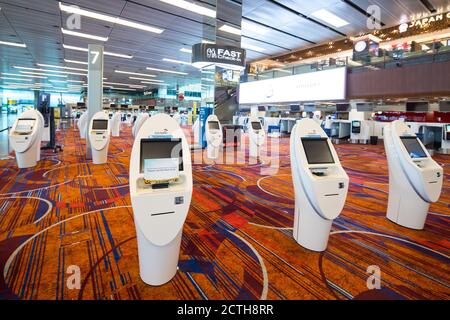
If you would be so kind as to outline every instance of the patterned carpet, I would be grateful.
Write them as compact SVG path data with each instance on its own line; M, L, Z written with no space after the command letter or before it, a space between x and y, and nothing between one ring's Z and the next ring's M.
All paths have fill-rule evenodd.
M273 176L266 171L275 161L276 154L263 157L263 164L194 164L194 192L190 211L184 229L178 275L169 283L160 287L151 287L144 284L139 277L136 236L129 196L128 179L129 158L132 140L130 128L124 127L120 138L112 138L108 165L93 165L85 160L85 144L73 128L58 134L58 140L65 146L61 154L43 153L43 159L35 169L18 170L14 159L0 160L0 299L287 299L450 299L450 227L450 156L435 156L436 160L445 167L446 179L440 202L432 205L424 232L409 230L389 222L385 217L388 187L387 166L383 147L340 144L336 148L352 183L344 211L334 223L327 252L314 253L300 247L292 238L294 198L290 170L288 137L280 140L280 169ZM366 269L373 264L380 267L382 289L369 291L366 284L369 274ZM81 273L81 290L67 288L71 265L79 266ZM199 157L202 151L195 151L195 157Z

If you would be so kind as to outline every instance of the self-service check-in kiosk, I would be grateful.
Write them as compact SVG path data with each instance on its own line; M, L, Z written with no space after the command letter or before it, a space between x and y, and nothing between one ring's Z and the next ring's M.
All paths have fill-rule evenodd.
M346 200L349 184L349 178L341 165L337 154L330 140L322 128L313 119L304 119L297 122L291 134L290 146L292 173L295 195L294 239L302 246L311 250L320 252L326 249L333 220L338 217L342 210Z
M265 132L263 126L261 122L258 118L254 117L251 117L248 122L249 143L250 145L249 147L250 151L249 153L250 157L259 158L261 152L261 148L265 141Z
M121 113L119 112L117 112L113 114L113 115L110 122L111 122L111 133L113 137L119 137L120 135L121 117Z
M107 113L101 111L97 112L91 120L89 127L89 140L91 145L93 164L103 164L107 162L109 144L110 140L110 132L109 117Z
M45 120L41 112L37 110L29 110L36 113L37 113L39 121L38 120L39 130L40 132L37 136L37 142L36 140L37 148L37 161L40 161L41 159L41 145L42 143L45 126Z
M223 136L222 127L218 118L216 115L210 115L207 119L206 124L207 128L206 129L207 151L207 155L208 159L216 159L219 157L220 147L223 142Z
M193 144L199 144L200 140L200 122L199 117L197 117L192 128L193 132L194 142Z
M133 127L132 129L132 133L133 137L136 137L139 131L145 122L149 117L150 116L146 113L140 113L137 117Z
M350 139L352 143L364 143L364 144L369 142L373 125L373 121L361 120L353 120L351 123L351 137Z
M171 280L177 272L183 226L189 210L193 187L190 149L185 136L178 123L167 114L158 114L146 121L137 135L133 146L130 165L130 192L136 227L139 256L140 274L143 281L148 284L156 286L164 284Z
M85 111L80 117L78 120L77 125L77 126L79 130L80 138L82 139L86 139L87 137L87 131L89 116L88 111Z
M389 168L389 196L387 216L388 219L400 225L408 228L420 230L424 227L430 204L439 200L443 183L443 168L438 165L431 157L422 143L408 126L402 121L395 121L384 128L384 139L385 147Z
M29 111L22 113L13 125L9 134L10 145L15 152L17 163L19 168L28 168L36 166L40 151L40 143L42 139L43 129L42 130L41 118L36 110L29 110Z

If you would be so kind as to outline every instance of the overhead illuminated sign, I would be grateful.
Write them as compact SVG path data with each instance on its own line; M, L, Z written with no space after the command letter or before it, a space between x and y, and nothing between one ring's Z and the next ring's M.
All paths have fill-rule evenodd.
M199 43L192 47L192 64L197 67L202 68L209 65L213 64L227 69L240 70L244 70L246 63L246 50L238 47L216 45L216 44Z
M446 19L450 19L450 12L446 12L448 13L443 13L432 16L414 20L409 24L409 28L419 27L423 27L437 22L443 21Z
M286 102L319 101L340 100L346 100L346 88L347 68L338 68L329 70L296 75L266 80L249 82L240 84L239 96L239 104L245 104L279 103Z

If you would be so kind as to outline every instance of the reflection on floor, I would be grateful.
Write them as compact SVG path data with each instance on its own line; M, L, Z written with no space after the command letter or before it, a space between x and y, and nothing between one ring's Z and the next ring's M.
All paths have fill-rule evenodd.
M343 214L333 224L328 251L316 254L302 248L292 239L293 211L294 206L289 158L289 138L280 139L280 168L278 172L267 172L268 167L275 162L277 153L263 159L263 164L194 164L194 199L184 230L178 275L169 283L160 287L149 287L139 279L136 237L128 186L129 155L132 141L130 128L125 128L121 138L112 138L108 164L95 166L85 160L85 144L73 128L59 133L59 141L64 144L64 152L59 154L45 153L40 164L33 170L18 170L14 160L0 160L0 299L354 299L358 298L437 299L450 299L449 221L450 217L450 156L435 157L446 169L445 185L440 202L432 206L425 231L408 230L389 222L385 217L388 186L387 167L383 146L338 145L337 149L343 164L351 179L349 195ZM376 265L381 269L381 290L367 290L368 267ZM73 265L81 270L81 289L69 289Z

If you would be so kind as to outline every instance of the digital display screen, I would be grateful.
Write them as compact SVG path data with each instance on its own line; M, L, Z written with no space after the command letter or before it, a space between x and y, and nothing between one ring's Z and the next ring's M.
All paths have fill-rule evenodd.
M301 111L300 106L301 105L290 105L290 111L293 112L299 112Z
M107 130L108 128L108 120L102 120L104 119L95 120L94 118L93 123L92 130Z
M416 137L401 137L401 141L402 141L410 157L414 159L419 158L426 158L428 157L426 153Z
M35 125L36 120L34 119L18 119L18 122L15 129L16 132L31 132L33 129Z
M450 132L450 124L447 124L446 127L446 132Z
M351 108L350 104L337 104L336 107L336 111L339 112L348 112L352 109Z
M141 139L140 168L140 173L144 173L144 165L146 159L162 159L179 158L179 172L184 171L183 162L182 139Z
M255 130L261 130L262 128L261 123L259 122L251 122L252 129Z
M361 122L359 121L353 121L352 124L352 126L357 128L361 127Z
M208 123L210 131L211 130L220 130L219 122L215 121L209 121Z
M302 142L305 153L309 164L330 164L335 163L334 159L329 146L327 138L302 138Z
M409 112L427 112L429 109L429 103L427 102L407 102L406 105L406 111Z

